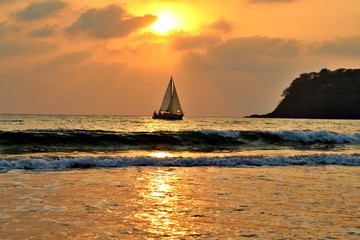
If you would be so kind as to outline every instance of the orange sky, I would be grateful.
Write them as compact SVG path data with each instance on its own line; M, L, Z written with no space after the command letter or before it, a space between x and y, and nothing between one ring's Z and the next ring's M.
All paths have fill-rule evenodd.
M68 1L64 0L0 0L0 113L116 114L129 115L150 115L159 108L166 86L171 75L175 81L182 106L188 116L241 116L272 111L281 99L282 92L300 73L316 71L326 68L333 70L340 68L360 68L360 0L224 0L220 1L196 0L189 1L167 0L148 1L138 0L125 1L119 0Z

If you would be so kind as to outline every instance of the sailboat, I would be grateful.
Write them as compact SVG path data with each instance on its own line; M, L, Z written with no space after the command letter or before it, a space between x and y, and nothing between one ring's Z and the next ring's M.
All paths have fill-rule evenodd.
M155 111L152 117L153 119L157 119L178 120L182 120L183 116L184 116L176 90L174 82L171 75L171 78L167 87L160 109L158 113Z

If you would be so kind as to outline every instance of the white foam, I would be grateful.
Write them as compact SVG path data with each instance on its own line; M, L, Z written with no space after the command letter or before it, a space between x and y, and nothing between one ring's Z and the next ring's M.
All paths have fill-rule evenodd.
M347 135L342 133L334 133L327 131L284 131L274 132L266 131L262 131L262 133L264 133L277 136L284 140L297 141L299 141L307 143L319 142L328 143L360 143L360 134Z
M61 157L57 159L37 158L22 158L15 160L14 159L8 160L4 159L0 160L0 169L10 170L19 169L42 170L59 170L79 168L95 168L99 167L104 168L120 167L139 166L177 166L181 167L198 166L219 166L230 167L253 166L282 166L305 165L335 165L356 166L360 166L360 154L345 155L339 154L315 154L313 155L301 155L289 157L281 156L269 156L265 157L259 156L244 156L222 157L199 157L195 158L185 157L164 158L144 157L96 157L92 156L82 157Z

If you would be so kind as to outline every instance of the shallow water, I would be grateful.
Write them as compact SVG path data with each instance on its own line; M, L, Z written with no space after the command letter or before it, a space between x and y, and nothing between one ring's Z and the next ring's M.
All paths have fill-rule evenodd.
M131 167L112 169L97 169L62 171L13 171L0 174L0 239L70 239L157 239L161 238L174 239L240 239L244 238L271 239L360 239L360 169L356 167L335 166L301 167L290 167L221 168L215 167Z

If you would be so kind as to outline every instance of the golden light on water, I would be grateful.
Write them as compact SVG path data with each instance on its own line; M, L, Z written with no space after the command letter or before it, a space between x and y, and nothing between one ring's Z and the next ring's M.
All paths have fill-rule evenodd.
M158 152L153 152L149 154L149 156L157 158L166 158L173 157L173 154L172 154L168 152L164 152L160 151Z
M134 216L140 220L144 225L145 230L152 236L172 236L168 239L177 239L178 236L184 236L187 231L192 231L181 225L182 214L181 211L181 203L179 197L182 194L176 186L177 178L174 172L170 171L158 170L151 173L143 179L145 184L141 187L145 190L141 193L143 197L141 204L145 210Z

